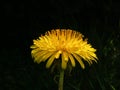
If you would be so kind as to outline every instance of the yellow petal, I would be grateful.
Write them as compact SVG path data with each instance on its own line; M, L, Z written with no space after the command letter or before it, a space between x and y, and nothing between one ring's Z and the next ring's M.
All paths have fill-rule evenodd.
M49 52L46 54L41 58L43 62L44 61L48 59L48 58L54 54L54 52Z
M83 69L85 68L85 66L81 58L79 57L81 56L79 56L74 53L72 53L72 54L80 64Z
M41 51L38 47L37 49L33 49L31 52L32 56L33 56L37 53Z
M35 58L39 56L42 56L48 52L46 51L42 51L44 50L37 52L38 53L34 53L31 55Z
M49 68L52 64L55 58L55 57L54 53L49 59L46 64L46 68Z
M30 48L32 49L34 49L39 48L35 45L31 45Z
M68 60L68 53L67 52L63 52L62 54L65 61L68 62L69 58Z
M72 55L70 53L69 56L72 66L75 67L75 61Z
M40 52L39 52L32 57L36 58L33 60L38 63L42 61L42 59L41 59L43 55L44 55L48 52L46 51L42 51Z
M55 57L57 59L58 59L60 55L60 54L63 52L59 50L56 54Z

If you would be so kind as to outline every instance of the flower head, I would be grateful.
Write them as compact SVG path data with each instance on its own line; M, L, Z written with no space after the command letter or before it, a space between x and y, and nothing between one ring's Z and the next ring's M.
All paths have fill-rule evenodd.
M72 67L75 67L75 60L77 60L80 64L80 65L84 70L85 66L83 61L87 61L90 65L94 62L93 61L97 62L97 57L95 53L96 51L96 49L92 48L91 44L88 44L87 39L84 40L83 38L84 36L79 32L73 30L67 29L56 29L54 30L48 31L44 34L46 35L41 35L38 40L33 40L33 44L34 43L31 47L32 49L31 53L33 58L34 58L34 61L38 63L42 62L47 61L46 66L46 68L49 68L55 60L57 60L61 58L61 65L62 69L66 69L69 60L70 64L71 62Z

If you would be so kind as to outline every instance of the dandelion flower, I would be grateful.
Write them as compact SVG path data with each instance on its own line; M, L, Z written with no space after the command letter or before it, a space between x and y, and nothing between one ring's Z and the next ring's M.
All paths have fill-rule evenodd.
M34 40L33 39L33 44L30 48L32 49L31 54L34 59L35 62L40 63L46 61L46 68L52 67L51 66L55 60L61 59L61 60L60 64L62 69L66 69L67 65L68 65L68 61L70 62L72 67L75 67L75 61L78 61L80 65L83 69L85 68L84 61L88 62L90 65L94 62L93 61L97 62L97 57L95 53L97 51L91 45L90 43L89 45L87 39L83 39L84 37L81 33L73 30L67 29L57 29L49 31L48 31L44 34L46 35L41 35L38 39Z

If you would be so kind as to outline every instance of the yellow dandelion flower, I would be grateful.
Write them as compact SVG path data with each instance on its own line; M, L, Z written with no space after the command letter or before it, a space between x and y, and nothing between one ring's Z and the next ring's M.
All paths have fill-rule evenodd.
M83 61L87 61L90 65L94 62L93 61L97 62L97 57L95 53L97 51L90 45L92 44L88 44L87 39L84 40L83 38L84 36L79 32L73 30L67 29L56 29L54 30L48 31L44 34L46 35L41 35L38 40L33 40L33 43L35 43L31 46L32 50L31 52L32 56L33 57L35 62L40 63L46 61L47 61L46 66L46 68L49 68L55 60L59 60L57 59L61 58L61 65L62 69L66 69L69 60L71 63L72 67L75 67L75 60L77 60L80 64L80 65L84 70L85 66Z

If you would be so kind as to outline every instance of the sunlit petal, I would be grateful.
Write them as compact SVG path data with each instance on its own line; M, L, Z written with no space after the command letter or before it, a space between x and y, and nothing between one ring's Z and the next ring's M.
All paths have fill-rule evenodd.
M72 55L70 53L69 56L72 66L75 67L75 61Z
M67 65L67 61L65 59L63 53L62 56L62 66L60 66L64 69L66 69Z
M54 55L54 53L49 59L46 64L46 68L49 68L52 64L55 58Z
M83 69L85 68L85 66L82 60L79 56L74 53L72 54L80 64Z

